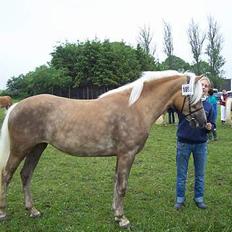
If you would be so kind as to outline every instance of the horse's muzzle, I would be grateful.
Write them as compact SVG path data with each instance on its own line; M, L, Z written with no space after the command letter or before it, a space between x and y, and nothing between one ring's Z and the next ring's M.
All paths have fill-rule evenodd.
M196 127L203 128L206 126L206 121L202 123L199 123L198 120L197 120L194 118L192 118L189 122L190 126L193 128L198 128Z
M199 125L198 121L194 118L192 118L189 122L189 123L192 128L196 128L200 126Z

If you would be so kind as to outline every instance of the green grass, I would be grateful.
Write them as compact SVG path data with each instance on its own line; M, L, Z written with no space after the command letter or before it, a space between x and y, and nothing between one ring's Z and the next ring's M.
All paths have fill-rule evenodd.
M209 144L209 150L206 177L206 190L205 199L209 208L205 210L199 210L194 204L193 197L194 172L192 158L190 162L187 189L187 198L186 207L181 212L174 210L175 196L175 180L176 176L175 159L176 140L175 135L176 129L175 125L154 125L143 151L137 155L130 174L128 190L125 199L125 212L131 223L130 231L155 231L159 232L166 231L172 232L195 231L204 231L227 232L232 231L232 130L230 126L222 127L218 122L218 134L219 140ZM42 217L35 219L29 218L24 209L20 178L19 176L20 166L13 178L8 191L8 219L0 224L0 231L18 232L41 231L78 231L124 231L115 224L111 208L113 188L113 180L116 158L83 158L68 156L50 146L45 151L35 171L32 181L32 191L35 204L42 213ZM0 111L0 120L3 120L3 111Z

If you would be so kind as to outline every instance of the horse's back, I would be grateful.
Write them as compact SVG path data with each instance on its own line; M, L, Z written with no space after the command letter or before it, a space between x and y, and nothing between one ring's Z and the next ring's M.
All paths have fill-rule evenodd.
M83 110L84 106L88 105L88 101L79 101L74 99L70 99L47 94L40 94L42 95L37 95L24 99L18 103L14 110L11 114L9 118L9 124L13 123L19 126L25 126L25 124L29 125L30 123L35 125L39 127L38 122L42 126L50 124L62 123L65 117L71 117L75 115L78 110L78 114L82 113L81 109Z

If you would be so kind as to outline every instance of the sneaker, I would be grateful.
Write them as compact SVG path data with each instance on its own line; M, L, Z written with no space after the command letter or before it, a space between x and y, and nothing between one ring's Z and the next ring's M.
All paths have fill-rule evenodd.
M174 206L176 210L179 210L184 207L184 202L180 203L176 203L175 206Z
M207 207L207 205L203 202L197 202L195 201L196 206L201 209L206 209Z

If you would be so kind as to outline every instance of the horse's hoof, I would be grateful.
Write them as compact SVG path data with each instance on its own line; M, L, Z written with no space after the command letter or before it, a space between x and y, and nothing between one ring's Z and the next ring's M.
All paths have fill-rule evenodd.
M130 223L128 219L124 216L120 217L116 216L115 219L116 222L118 222L120 227L123 228L128 228L130 225Z
M37 209L33 207L34 208L32 208L29 210L30 214L29 216L32 218L40 217L41 215L41 214Z

